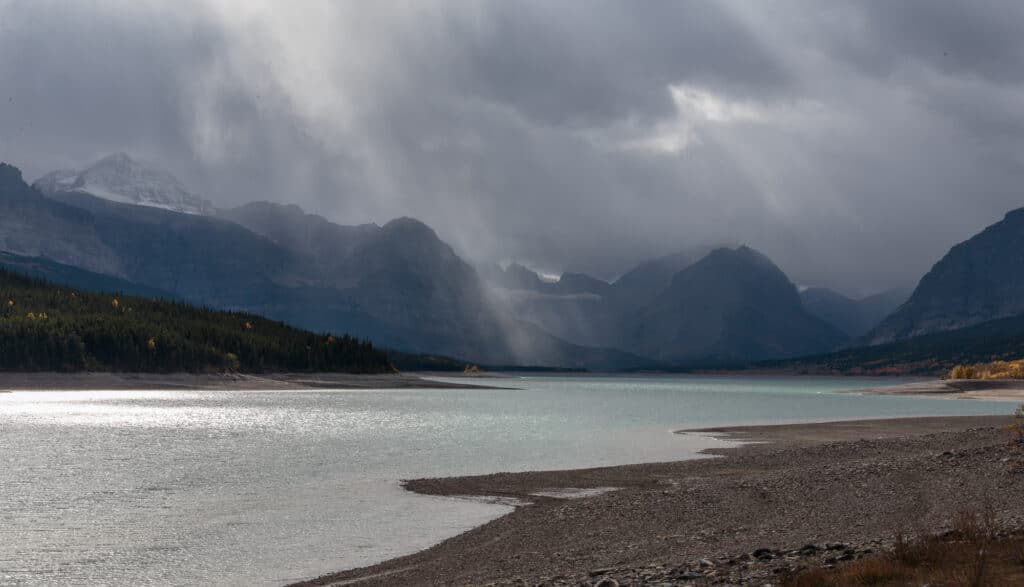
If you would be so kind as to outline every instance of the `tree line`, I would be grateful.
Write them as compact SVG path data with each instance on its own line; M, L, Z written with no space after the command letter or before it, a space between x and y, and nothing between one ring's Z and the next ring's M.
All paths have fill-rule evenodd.
M55 285L0 268L0 369L22 371L216 372L333 372L378 373L393 371L386 353L369 342L346 335L317 334L247 313L218 311L184 303L109 293L86 292Z

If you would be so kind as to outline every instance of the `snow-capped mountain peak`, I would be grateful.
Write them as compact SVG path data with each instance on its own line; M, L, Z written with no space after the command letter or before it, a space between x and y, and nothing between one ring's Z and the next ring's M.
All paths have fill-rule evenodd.
M159 208L187 214L206 215L214 211L212 203L190 190L179 180L169 173L153 165L135 160L124 153L117 153L103 158L82 171L62 170L46 174L32 185L45 194L50 195L60 192L80 192L120 203Z

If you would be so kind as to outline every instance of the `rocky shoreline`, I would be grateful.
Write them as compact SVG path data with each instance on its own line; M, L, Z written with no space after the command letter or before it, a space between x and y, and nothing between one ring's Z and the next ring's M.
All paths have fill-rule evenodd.
M726 458L565 471L537 472L409 481L405 487L424 494L500 496L525 503L510 514L426 550L371 567L327 575L299 585L639 585L766 585L802 568L843 564L887 549L897 536L945 532L955 512L990 508L1002 529L1024 529L1024 474L1010 471L1009 463L1019 457L1007 445L1008 417L956 417L865 421L717 429L708 433L758 442L716 452ZM561 491L613 487L619 489L577 498L547 497Z
M724 556L711 559L705 558L678 565L670 564L654 564L638 567L596 569L586 573L573 576L541 577L536 582L520 578L489 583L492 587L533 587L538 584L553 587L573 586L588 587L614 587L640 585L714 585L726 586L773 583L807 569L823 567L829 568L842 563L861 559L887 550L891 546L877 540L864 545L850 545L841 543L809 544L797 549L783 551L763 548L733 556Z
M652 564L647 566L596 569L587 573L570 576L540 577L538 581L517 578L488 583L486 587L535 587L539 585L547 587L618 587L654 585L661 586L712 586L729 587L777 585L809 569L834 569L848 563L871 557L891 554L896 546L893 541L873 540L863 544L828 543L824 544L809 544L797 549L787 550L759 549L734 556L725 556L712 559L705 558L681 564ZM1022 531L1003 531L996 532L995 540L1022 536ZM953 531L947 531L941 534L947 536Z

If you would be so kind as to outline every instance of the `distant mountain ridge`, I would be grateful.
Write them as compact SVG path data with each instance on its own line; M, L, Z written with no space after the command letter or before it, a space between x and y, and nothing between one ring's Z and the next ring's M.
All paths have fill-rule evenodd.
M911 294L907 291L896 289L887 291L860 299L853 299L830 289L817 287L805 289L800 294L804 308L811 314L835 326L852 338L860 337L876 326L908 299Z
M527 291L543 294L567 295L578 294L604 294L610 288L610 284L604 281L586 274L570 272L563 273L557 281L544 280L534 271L518 263L512 263L503 269L497 264L485 264L478 269L484 279L491 284L505 289Z
M796 287L785 274L765 256L745 245L734 249L718 248L696 263L675 274L669 287L635 318L629 318L623 329L629 342L628 348L637 348L642 355L673 363L702 361L709 362L794 356L825 348L835 348L847 339L836 328L804 312Z
M103 158L81 171L69 170L58 170L45 175L33 183L33 187L49 197L59 193L84 193L119 203L159 208L187 214L202 215L212 214L214 210L212 203L190 190L179 180L169 173L153 165L134 160L125 153L117 153Z
M836 348L848 339L841 331L806 312L794 284L767 257L746 246L680 252L640 264L617 281L592 290L590 295L557 295L554 283L539 283L539 278L514 265L505 270L504 281L511 311L525 321L532 322L571 342L592 344L628 350L667 365L692 364L697 362L718 363L735 360L790 356Z

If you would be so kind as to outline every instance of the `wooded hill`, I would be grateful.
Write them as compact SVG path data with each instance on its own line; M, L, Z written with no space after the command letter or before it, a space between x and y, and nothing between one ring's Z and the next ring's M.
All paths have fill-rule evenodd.
M393 371L386 353L368 342L345 335L316 334L250 314L217 311L172 301L75 290L0 269L0 370L31 371L206 372L331 372L380 373Z
M888 344L850 348L832 353L784 360L759 362L749 366L756 370L774 370L797 373L862 375L946 375L954 366L997 361L1012 361L1024 357L1024 316L989 321L957 330L928 334Z

